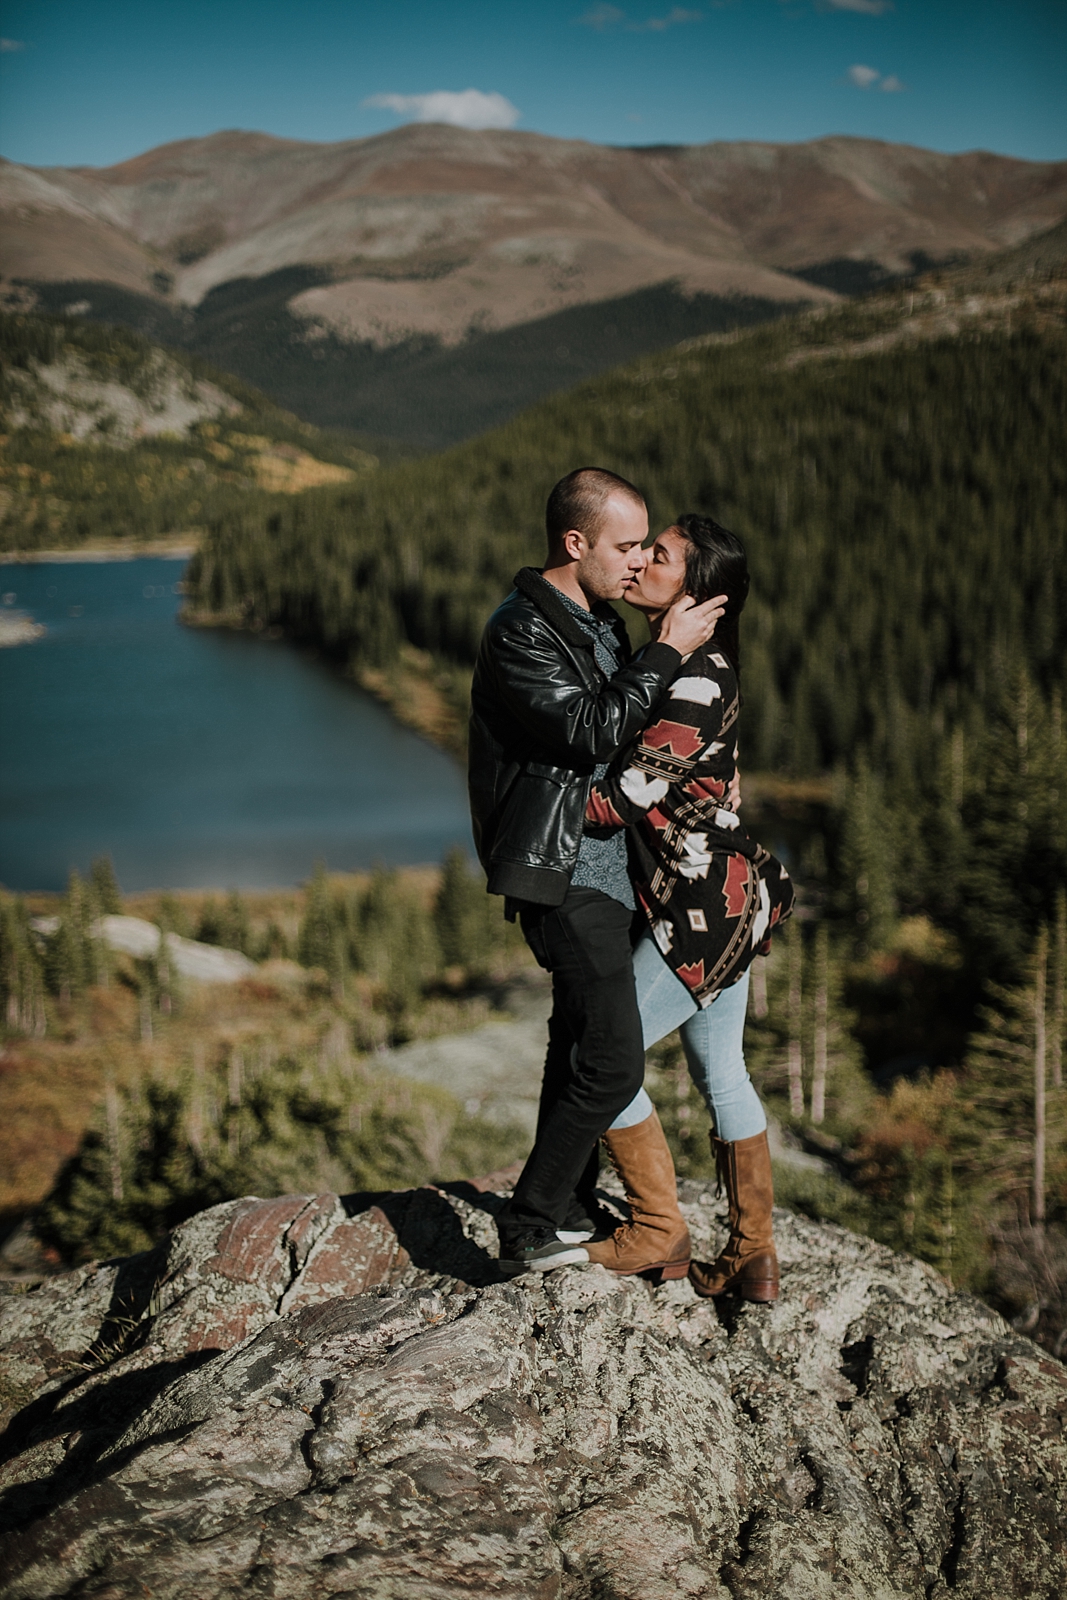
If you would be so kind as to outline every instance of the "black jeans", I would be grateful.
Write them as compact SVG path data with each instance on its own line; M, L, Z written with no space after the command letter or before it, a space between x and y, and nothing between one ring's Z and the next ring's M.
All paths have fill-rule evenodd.
M559 908L523 907L520 914L522 929L532 952L553 977L553 1009L536 1139L506 1211L507 1221L561 1226L574 1191L595 1185L598 1139L641 1088L644 1074L643 1035L633 975L631 933L633 912L598 890L572 887Z

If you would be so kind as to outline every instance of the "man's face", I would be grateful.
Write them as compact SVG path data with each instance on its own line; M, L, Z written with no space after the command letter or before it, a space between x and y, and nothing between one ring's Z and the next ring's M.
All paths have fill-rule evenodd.
M612 494L605 503L599 535L592 549L583 539L583 549L577 560L576 574L579 584L590 601L621 599L629 584L644 567L647 556L641 547L648 533L648 514L644 505L623 494Z

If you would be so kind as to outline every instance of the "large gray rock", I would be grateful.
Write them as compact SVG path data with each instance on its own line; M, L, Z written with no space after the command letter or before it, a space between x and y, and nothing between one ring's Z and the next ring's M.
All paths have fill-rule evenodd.
M952 1291L931 1269L841 1230L778 1214L784 1296L775 1308L697 1301L686 1283L659 1288L592 1269L497 1282L493 1194L460 1185L389 1196L239 1200L194 1217L151 1254L66 1274L0 1303L7 1408L0 1496L7 1531L0 1552L4 1596L171 1600L352 1595L372 1600L455 1600L456 1595L615 1600L807 1600L816 1597L1057 1597L1067 1591L1067 1371L971 1297ZM709 1191L682 1186L692 1230L706 1254L724 1235Z
M185 938L169 931L165 936L168 953L175 969L181 976L204 982L231 983L256 973L256 964L240 952ZM153 958L159 950L161 931L156 925L141 918L115 914L101 917L93 926L93 931L113 949L143 959Z
M552 1002L547 976L535 969L534 975L524 974L526 981L513 983L498 1003L511 1019L496 1020L464 1032L410 1043L378 1054L375 1064L380 1071L445 1088L462 1102L468 1115L478 1115L501 1126L519 1126L532 1140L535 1133L548 1037L548 1019Z
M167 951L174 968L183 977L210 983L234 983L257 973L256 964L241 952L185 938L172 932L163 935L158 926L142 918L116 914L99 917L92 925L91 932L113 950L130 955L137 959L153 959L159 951L161 938L165 938ZM31 924L35 931L47 939L58 931L62 920L57 914L31 918Z

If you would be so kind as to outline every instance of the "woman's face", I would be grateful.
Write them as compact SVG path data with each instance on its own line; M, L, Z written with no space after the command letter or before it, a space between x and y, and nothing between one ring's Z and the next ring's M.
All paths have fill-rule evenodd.
M624 591L623 598L631 605L644 612L657 613L665 610L685 592L685 553L688 542L676 528L670 526L658 536L647 554L646 564Z

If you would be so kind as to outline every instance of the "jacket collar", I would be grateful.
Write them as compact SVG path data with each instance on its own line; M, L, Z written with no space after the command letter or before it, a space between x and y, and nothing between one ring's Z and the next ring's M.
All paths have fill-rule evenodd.
M523 567L513 579L514 587L536 606L559 634L574 646L593 651L593 639L589 632L582 627L563 602L557 589L545 580L540 572L532 567ZM620 618L612 611L611 621L617 635L625 639L628 655L628 638L625 634L625 627Z

